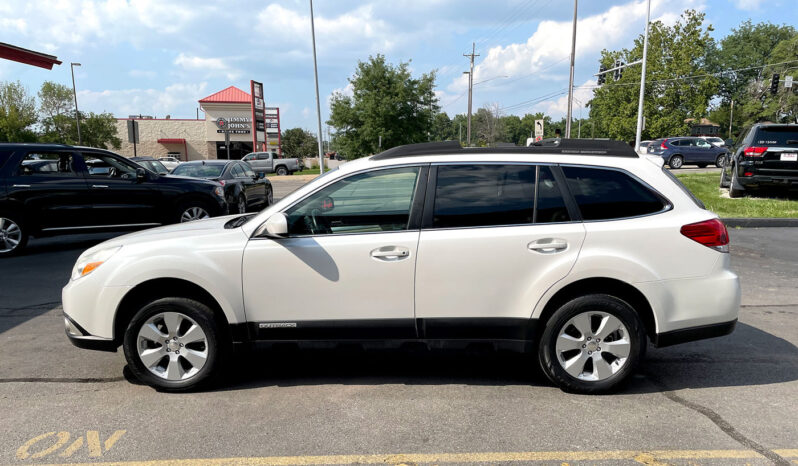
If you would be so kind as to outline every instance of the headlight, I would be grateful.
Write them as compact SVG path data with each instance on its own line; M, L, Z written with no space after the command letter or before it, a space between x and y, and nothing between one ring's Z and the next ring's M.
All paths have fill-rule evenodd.
M223 187L219 186L217 186L216 188L215 186L214 192L216 195L222 198L224 198L224 192Z
M80 257L74 267L72 272L71 279L75 280L89 274L113 256L122 246L118 246L100 250L88 255Z

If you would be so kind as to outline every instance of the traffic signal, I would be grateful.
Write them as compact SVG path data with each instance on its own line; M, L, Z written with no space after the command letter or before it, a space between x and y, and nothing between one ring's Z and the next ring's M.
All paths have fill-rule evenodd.
M614 79L617 81L621 79L622 75L624 62L620 60L616 60L615 63Z
M605 82L606 78L605 73L607 68L603 65L601 65L599 70L598 79L598 85L603 85Z
M772 77L772 79L770 89L770 93L772 94L776 94L778 90L778 86L780 78L780 74L778 73L774 73Z

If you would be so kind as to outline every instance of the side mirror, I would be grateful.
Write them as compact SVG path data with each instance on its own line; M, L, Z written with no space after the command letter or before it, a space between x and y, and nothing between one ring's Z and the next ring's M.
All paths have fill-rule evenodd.
M283 213L279 212L272 215L256 230L255 235L258 236L264 236L274 238L281 238L288 234L287 218Z
M140 183L146 180L146 172L144 168L136 168L136 181Z

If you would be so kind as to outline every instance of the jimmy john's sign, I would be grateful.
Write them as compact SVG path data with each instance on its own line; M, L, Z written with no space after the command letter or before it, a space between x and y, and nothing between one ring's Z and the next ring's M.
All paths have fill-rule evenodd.
M251 117L218 117L215 121L217 128L217 133L242 134L249 134L251 131Z

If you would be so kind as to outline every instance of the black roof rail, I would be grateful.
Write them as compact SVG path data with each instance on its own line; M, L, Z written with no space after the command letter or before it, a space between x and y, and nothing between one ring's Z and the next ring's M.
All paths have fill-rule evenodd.
M464 148L456 141L433 142L398 146L372 156L369 159L376 161L411 156L448 155L461 154L544 154L581 155L609 156L635 158L640 157L633 148L623 141L587 139L551 139L539 141L528 147L486 147Z

